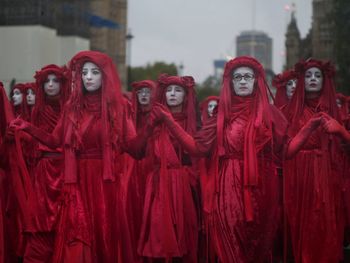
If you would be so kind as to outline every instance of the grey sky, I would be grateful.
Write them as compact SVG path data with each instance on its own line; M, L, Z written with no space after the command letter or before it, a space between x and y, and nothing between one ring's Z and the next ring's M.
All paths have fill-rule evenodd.
M193 76L198 82L202 82L205 78L213 73L213 60L223 58L227 55L235 56L235 38L241 31L252 29L253 0L129 0L128 13L128 26L134 36L131 45L131 66L139 66L156 61L163 61L177 64L184 63L184 74ZM284 6L295 2L298 26L302 36L306 35L311 26L311 20L312 0L255 0L256 9L255 16L255 29L266 32L273 40L273 68L276 73L281 71L284 60L280 53L284 51L284 46L286 27L290 20L290 12L285 11Z

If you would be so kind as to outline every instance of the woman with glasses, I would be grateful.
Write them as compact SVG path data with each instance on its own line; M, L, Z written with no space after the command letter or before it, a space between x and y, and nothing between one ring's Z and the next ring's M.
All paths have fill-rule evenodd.
M165 122L171 132L179 141L186 151L194 155L207 156L210 160L210 166L208 172L209 177L207 191L202 193L203 197L206 202L206 216L209 223L208 235L213 244L216 254L221 262L265 262L271 255L272 245L280 216L281 206L276 168L276 164L281 153L282 143L286 128L286 122L282 114L273 106L269 104L264 69L258 61L250 57L238 57L226 63L217 115L207 121L201 130L196 134L195 139L174 122L172 116L163 108L157 106L155 110Z

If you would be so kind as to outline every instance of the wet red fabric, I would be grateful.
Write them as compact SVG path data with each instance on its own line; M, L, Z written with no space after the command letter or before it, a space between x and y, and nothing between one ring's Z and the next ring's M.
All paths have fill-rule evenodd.
M52 142L62 141L65 154L65 170L63 194L63 201L58 226L54 258L54 262L66 262L67 255L72 255L68 262L75 262L79 260L83 262L134 262L131 253L129 228L125 212L125 192L121 185L122 167L120 157L120 144L123 137L124 105L120 90L121 86L115 67L111 59L102 53L91 51L83 51L74 56L69 64L72 71L73 94L66 106L65 116L60 121L54 132L59 139ZM81 79L81 70L84 62L93 62L100 68L102 76L102 87L98 91L90 93L84 92Z
M285 203L288 219L291 229L291 235L295 261L304 263L319 262L338 262L341 258L342 243L344 231L344 204L342 198L342 190L344 186L344 161L338 138L333 135L329 135L323 131L322 127L318 127L311 135L300 151L293 159L284 162L285 191ZM289 107L291 125L289 129L289 135L292 139L308 121L319 112L324 112L339 121L339 115L335 100L335 91L333 83L334 69L330 64L315 60L300 61L296 66L299 77L296 90ZM319 98L308 99L305 93L305 71L313 66L321 69L323 77L323 86Z
M31 233L28 237L25 255L26 262L34 262L42 257L45 262L50 262L54 247L54 236L55 224L57 224L60 197L63 184L63 156L60 148L52 149L42 144L35 142L31 142L31 154L34 164L31 172L31 176L34 194L34 202L35 216L29 219L33 228L24 230ZM63 106L67 100L70 93L70 88L69 75L66 68L57 66L51 64L36 72L35 76L37 89L36 92L36 103L33 109L32 116L32 123L38 128L45 132L50 133L53 131L60 117ZM50 97L45 94L44 89L44 84L49 74L55 74L60 84L60 91L58 95Z
M197 254L198 222L196 211L196 205L193 198L192 190L195 191L194 182L197 176L193 170L191 158L184 152L182 148L171 135L166 126L160 125L154 132L148 144L147 155L151 156L153 169L147 177L145 200L141 233L138 246L138 251L140 255L151 258L181 258L186 262L196 262ZM186 95L183 103L182 112L173 114L175 121L191 134L194 134L196 127L196 121L194 81L192 77L182 77L163 75L158 78L158 88L156 97L156 101L166 105L165 93L166 87L173 84L178 85L184 88Z
M281 203L279 183L276 168L281 150L287 124L285 118L275 107L268 104L267 88L263 69L260 63L249 57L239 57L230 61L226 64L218 111L217 128L217 139L218 146L217 151L212 152L212 165L209 169L209 175L215 188L214 192L203 193L203 195L213 194L213 197L204 197L203 199L213 199L209 216L210 234L215 246L217 255L222 262L265 262L271 255L273 242L281 213ZM247 97L238 97L233 93L232 76L234 69L242 66L253 68L255 77L255 89L252 95ZM210 141L209 137L202 140L203 141ZM201 142L197 138L197 143Z
M126 185L127 193L127 202L128 220L130 227L134 255L139 261L141 259L137 252L137 245L140 234L145 195L147 175L148 175L152 168L152 163L148 155L141 160L137 160L126 154L125 155L126 160L128 166L125 175L127 179ZM147 124L151 122L150 115L151 108L152 106L151 101L156 88L156 82L149 80L143 80L143 81L132 82L131 111L131 118L138 134L142 134ZM141 105L138 100L137 92L143 88L149 88L151 99L149 105Z

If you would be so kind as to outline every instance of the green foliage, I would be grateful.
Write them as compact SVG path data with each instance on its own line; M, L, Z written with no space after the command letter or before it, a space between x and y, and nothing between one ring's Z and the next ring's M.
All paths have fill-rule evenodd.
M209 76L202 84L198 84L196 87L197 97L199 102L203 101L206 97L211 96L218 96L220 91L220 81L213 76Z
M335 38L334 41L335 59L337 66L337 91L345 94L350 95L350 49L349 45L350 27L350 0L334 0L334 10L333 15L335 28L334 29Z
M169 74L170 75L176 75L178 74L176 65L173 63L169 64L162 62L156 62L153 64L148 64L144 67L129 67L128 70L128 90L131 90L131 83L135 81L147 80L156 80L160 74L165 73Z

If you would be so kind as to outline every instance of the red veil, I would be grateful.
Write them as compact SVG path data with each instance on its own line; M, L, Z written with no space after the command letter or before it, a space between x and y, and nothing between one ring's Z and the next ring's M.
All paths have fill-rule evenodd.
M143 111L139 105L137 95L137 91L140 89L145 87L150 88L151 92L151 101L157 86L156 82L155 82L151 80L143 80L141 81L134 82L130 85L132 85L132 102L133 118L135 126L136 128L136 125L142 127L140 123L137 122L139 122L138 118L140 117L139 115L139 111ZM151 103L150 103L147 108L146 111L149 111L151 107Z
M202 118L202 122L205 123L209 117L207 109L208 107L208 103L213 100L217 101L219 105L219 97L217 96L209 96L206 98L200 104L200 109Z
M279 108L280 108L285 105L289 102L286 92L286 86L289 80L293 79L297 79L296 71L292 70L287 70L280 74L276 75L273 80L272 84L277 90L275 98L275 102L274 105Z
M78 130L79 128L79 120L81 119L84 91L81 76L81 71L85 62L91 62L95 64L101 69L102 77L102 93L101 100L102 109L101 113L102 125L101 137L103 141L103 176L104 180L115 180L112 168L114 164L112 150L117 148L116 142L122 140L124 109L124 104L121 92L121 83L115 66L112 60L105 54L95 51L81 51L72 58L69 64L69 68L72 73L72 85L73 89L71 98L66 105L66 127L64 136L65 166L65 183L77 182L76 173L76 159L74 151L79 149L81 140Z
M14 89L19 89L23 95L23 100L21 104L17 106L15 106L12 104L15 116L19 116L23 119L25 120L29 120L30 117L29 110L26 99L26 85L23 83L18 83L14 85L10 91L10 99L12 102L12 98Z
M226 63L224 73L222 86L220 96L220 104L218 110L217 130L218 146L218 156L224 156L226 152L223 142L225 126L229 121L231 117L231 113L237 102L241 105L241 103L247 103L252 100L250 107L250 113L244 138L244 198L246 219L249 221L253 220L253 211L250 193L250 188L258 185L259 177L257 163L257 153L264 145L257 146L257 128L265 127L267 135L267 140L272 139L272 123L276 123L270 107L268 97L268 87L265 76L264 70L261 64L254 58L246 56L242 56L231 60ZM235 95L233 91L232 76L234 69L240 67L249 67L253 69L255 78L254 91L250 97L241 98Z
M44 111L46 107L46 96L44 91L43 86L49 74L55 74L57 78L61 83L59 96L59 105L60 109L63 109L63 105L67 100L70 94L70 83L69 72L66 67L60 67L54 64L50 64L42 68L41 70L37 71L34 77L36 81L35 83L37 87L35 91L36 99L32 114L32 122L36 127L40 123L48 122L53 125L52 129L56 124L58 119L50 120L50 116L46 116Z

